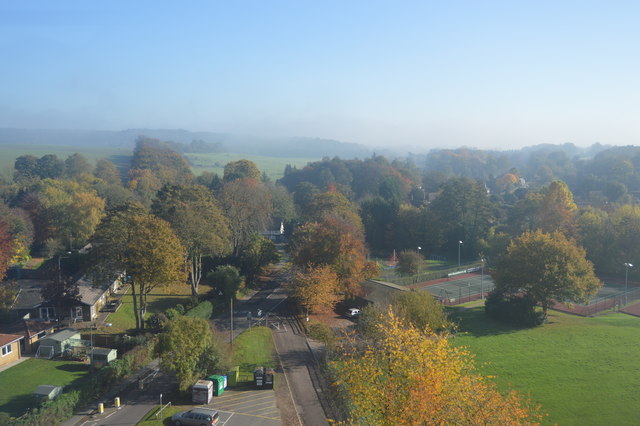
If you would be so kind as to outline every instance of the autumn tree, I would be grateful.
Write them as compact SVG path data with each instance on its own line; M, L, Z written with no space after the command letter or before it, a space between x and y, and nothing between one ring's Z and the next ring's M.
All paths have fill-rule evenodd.
M244 159L242 159L237 161L233 161L226 164L224 168L223 181L228 182L239 179L250 178L256 180L261 180L261 173L254 162Z
M326 218L330 217L336 219L341 222L345 222L351 224L354 232L363 233L364 229L358 210L357 206L353 203L344 195L334 188L331 188L324 192L316 194L309 204L306 207L302 216L303 221L308 222L319 222Z
M338 278L339 290L347 295L354 295L358 293L358 286L360 282L378 274L375 264L366 260L366 248L359 230L352 224L338 217L328 217L320 222L310 222L303 225L296 230L292 237L289 249L291 256L292 263L301 268L312 266L329 265Z
M44 300L52 304L56 309L56 317L59 319L67 315L71 317L71 309L75 307L81 299L79 288L77 282L71 279L70 277L58 275L55 279L47 283L41 290L41 294Z
M180 391L185 392L191 387L196 380L213 371L222 367L225 360L225 346L213 333L210 324L204 319L182 316L178 316L169 322L160 337L159 352L162 369L174 372L178 381Z
M94 248L93 255L94 271L100 280L110 280L116 275L125 271L131 278L131 282L136 328L143 329L147 307L147 296L155 287L176 283L183 283L186 277L184 266L185 251L169 223L148 213L140 205L128 204L108 213L99 226L92 240Z
M575 236L576 226L576 219L577 207L573 199L573 195L566 184L561 181L554 181L542 191L542 196L535 218L536 228L546 232L550 232L559 231L570 237Z
M236 256L240 254L241 250L248 242L251 235L265 230L269 223L272 211L271 199L268 189L260 182L252 178L243 178L224 183L221 193L220 198L224 213L229 220L233 253Z
M340 299L338 277L329 265L309 265L305 268L298 268L287 285L291 295L298 303L302 307L308 311L323 313L331 311Z
M202 276L202 256L221 256L227 254L230 250L230 232L228 222L214 197L205 187L198 185L176 185L166 184L158 193L152 205L152 212L157 216L169 222L181 241L186 250L185 264L189 274L189 279L193 296L197 296L199 284Z
M64 162L64 176L68 178L74 178L78 177L82 175L91 173L92 166L87 159L83 155L78 153L74 153L68 157Z
M472 357L467 351L451 344L446 334L435 334L428 329L418 329L414 325L405 323L390 310L378 325L378 338L373 341L347 340L338 351L339 357L329 364L333 372L334 382L348 411L348 422L354 424L389 425L404 424L408 425L425 424L531 424L541 420L540 410L514 391L502 395L497 389L495 384L476 372Z
M596 294L601 284L594 274L592 263L587 260L585 250L559 232L547 233L539 231L525 233L511 242L506 253L498 262L494 276L496 292L507 295L520 294L531 297L535 303L541 306L545 315L554 300L560 302L585 302Z
M96 162L96 165L94 171L94 175L99 178L103 180L109 184L121 185L122 183L120 173L116 165L112 162L105 159L101 159Z
M234 266L230 265L221 265L214 270L209 272L207 275L207 280L214 285L215 289L223 294L221 295L227 299L231 298L235 299L238 291L243 287L243 278L240 274L239 270Z

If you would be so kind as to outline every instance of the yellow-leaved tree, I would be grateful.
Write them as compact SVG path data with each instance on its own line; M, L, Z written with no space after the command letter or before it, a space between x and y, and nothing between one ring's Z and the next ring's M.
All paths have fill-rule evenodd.
M410 324L406 325L389 310L383 321L376 325L380 329L375 340L364 343L355 339L343 345L338 358L330 363L335 379L334 383L347 406L349 423L373 425L462 424L497 424L502 425L537 424L543 417L539 408L514 391L503 394L498 391L494 383L476 372L472 356L465 350L451 345L446 334L436 334L428 330L419 330Z

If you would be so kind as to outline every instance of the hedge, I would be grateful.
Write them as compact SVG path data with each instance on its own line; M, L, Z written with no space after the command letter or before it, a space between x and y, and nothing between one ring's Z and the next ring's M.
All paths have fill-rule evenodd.
M199 304L193 308L186 312L185 316L191 317L200 318L207 320L211 319L213 312L213 303L210 301L204 301Z

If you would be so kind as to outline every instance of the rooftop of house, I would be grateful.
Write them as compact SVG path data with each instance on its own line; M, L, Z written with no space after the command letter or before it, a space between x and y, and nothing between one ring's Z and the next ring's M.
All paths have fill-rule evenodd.
M25 337L21 335L9 334L0 334L0 346L4 346L24 338Z

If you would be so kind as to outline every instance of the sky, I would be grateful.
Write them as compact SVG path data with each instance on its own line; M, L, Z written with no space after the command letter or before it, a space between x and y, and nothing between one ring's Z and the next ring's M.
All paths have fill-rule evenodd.
M0 127L117 130L132 128L177 128L272 137L301 136L326 138L378 147L467 147L508 149L543 143L634 145L640 137L640 1L460 1L452 0L430 1L276 1L116 1L22 1L0 0Z

